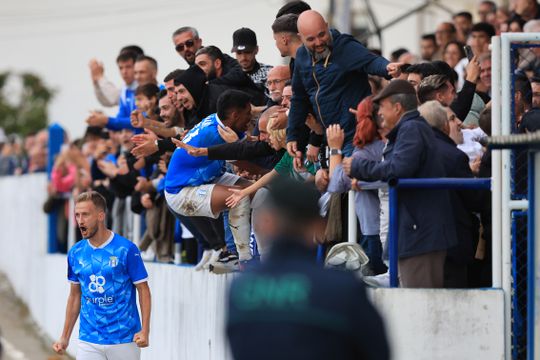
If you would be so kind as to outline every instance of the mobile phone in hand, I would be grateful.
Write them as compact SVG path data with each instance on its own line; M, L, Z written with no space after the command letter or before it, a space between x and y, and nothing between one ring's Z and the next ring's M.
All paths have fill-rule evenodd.
M474 56L474 54L471 47L472 46L466 45L463 47L467 58L470 62Z

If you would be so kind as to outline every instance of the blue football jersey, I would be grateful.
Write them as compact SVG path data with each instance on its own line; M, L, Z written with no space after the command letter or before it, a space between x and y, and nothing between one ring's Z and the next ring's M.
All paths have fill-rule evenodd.
M183 187L190 186L197 186L209 183L220 176L225 172L225 161L221 160L209 160L207 156L197 157L190 156L184 149L177 148L172 155L167 172L165 180L165 189L168 193L175 194L179 192ZM215 145L223 144L224 140L220 136L218 130L218 126L224 126L216 114L212 114L199 123L187 133L183 140L184 143L197 147L209 147Z
M148 275L138 249L135 244L123 237L111 232L111 237L99 248L92 246L88 240L84 239L73 246L68 253L68 281L80 284L82 296L81 301L79 339L87 342L106 345L132 342L134 334L140 331L141 327L139 315L136 303L136 291L135 284L147 281Z

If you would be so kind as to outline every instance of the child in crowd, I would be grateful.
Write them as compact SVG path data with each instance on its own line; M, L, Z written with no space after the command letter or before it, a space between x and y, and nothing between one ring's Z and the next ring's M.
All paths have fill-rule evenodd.
M137 87L135 94L135 101L137 109L147 118L154 120L158 120L159 118L158 97L159 89L157 85L151 83Z

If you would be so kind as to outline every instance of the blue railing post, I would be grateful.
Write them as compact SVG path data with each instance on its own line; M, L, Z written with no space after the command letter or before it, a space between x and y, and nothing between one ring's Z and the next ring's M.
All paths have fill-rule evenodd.
M398 287L399 283L398 282L398 226L398 190L397 186L389 186L389 229L388 240L389 244L388 248L389 252L389 260L390 264L389 268L390 282L390 287Z
M535 160L536 156L540 156L536 151L529 151L528 156L528 198L529 204L527 212L527 220L528 224L527 235L527 359L531 360L535 359L535 332L536 313L535 304L535 281L536 271L535 234Z
M50 125L48 131L48 147L47 170L48 181L50 179L56 156L60 151L61 147L64 142L64 129L58 124L55 123ZM48 253L54 253L58 251L57 230L57 216L58 218L57 210L53 210L48 216Z

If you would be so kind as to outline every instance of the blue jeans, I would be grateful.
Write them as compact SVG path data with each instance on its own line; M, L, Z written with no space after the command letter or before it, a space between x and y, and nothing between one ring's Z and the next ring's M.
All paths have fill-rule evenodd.
M370 263L370 267L373 271L375 275L384 273L388 270L386 266L382 260L382 245L379 235L362 235L360 242L360 244L368 257Z

